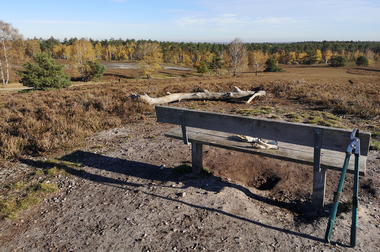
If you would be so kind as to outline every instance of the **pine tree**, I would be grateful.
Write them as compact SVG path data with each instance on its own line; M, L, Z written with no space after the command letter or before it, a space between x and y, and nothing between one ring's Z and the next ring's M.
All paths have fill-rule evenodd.
M339 67L348 66L348 59L347 61L346 57L342 56L333 56L330 60L330 66L335 67Z
M265 63L265 68L264 72L284 72L284 70L277 65L275 60L271 58L268 58L266 62Z
M51 57L49 53L44 52L32 57L37 64L32 63L28 62L22 65L25 70L16 72L21 78L21 82L24 86L31 87L35 89L43 89L41 90L52 89L66 88L72 85L71 83L69 74L64 74L63 71L64 65L56 65L55 61Z
M359 56L356 61L356 65L359 66L368 66L369 64L369 63L368 59L364 56Z

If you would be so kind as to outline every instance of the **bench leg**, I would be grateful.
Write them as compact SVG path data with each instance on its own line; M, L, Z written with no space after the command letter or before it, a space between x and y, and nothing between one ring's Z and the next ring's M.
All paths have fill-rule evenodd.
M203 145L198 143L193 143L192 141L192 172L196 174L198 174L201 172L203 165L203 160L202 153Z
M326 181L326 169L322 168L320 172L316 171L314 171L313 182L313 187L312 204L315 209L322 209L324 206L325 191Z

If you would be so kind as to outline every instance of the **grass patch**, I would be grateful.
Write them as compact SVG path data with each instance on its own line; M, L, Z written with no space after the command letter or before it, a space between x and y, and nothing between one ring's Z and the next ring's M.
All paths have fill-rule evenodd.
M35 184L30 187L30 192L35 193L41 192L45 192L52 193L57 191L58 189L57 185L56 184L43 182L44 183L39 183Z
M192 166L187 164L184 164L174 167L173 172L178 175L188 174L192 173Z
M9 188L13 190L18 190L23 188L24 186L25 188L25 185L23 181L18 181L20 182L16 182L8 185L8 189Z
M245 116L258 116L266 114L268 114L272 113L272 108L270 107L263 106L261 107L256 108L240 109L236 109L234 112L237 114Z
M18 218L17 212L18 213L20 211L29 209L31 205L35 205L39 203L40 199L36 197L27 197L23 199L18 201L17 202L14 198L10 198L0 201L0 214L6 218L14 220Z
M203 167L201 171L201 174L210 175L214 174L211 172L209 168L205 167Z
M370 142L370 150L374 150L379 151L380 149L380 142Z
M290 121L293 122L300 122L302 118L302 116L297 113L292 113L290 114L286 117L290 118Z
M326 112L312 112L306 122L311 124L315 124L324 126L333 127L337 127L337 124L339 120L339 117L337 117L330 113Z

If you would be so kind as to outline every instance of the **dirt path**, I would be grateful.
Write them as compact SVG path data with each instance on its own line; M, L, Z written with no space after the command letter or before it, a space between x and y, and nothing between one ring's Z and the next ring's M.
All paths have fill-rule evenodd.
M148 118L138 124L133 124L117 129L101 132L89 140L88 147L61 157L65 160L82 164L80 172L75 175L57 176L50 181L59 185L59 192L46 198L40 206L21 214L19 220L1 220L0 225L0 241L1 251L349 251L380 251L380 209L377 197L380 178L380 152L370 152L367 177L361 179L359 222L357 245L355 249L349 249L351 212L339 212L331 239L333 244L326 244L323 240L331 204L327 206L324 213L315 213L310 209L311 187L311 167L250 156L240 153L209 147L204 147L205 165L213 171L215 175L176 174L172 168L191 160L189 148L180 141L165 138L164 133L173 126L156 123L154 118ZM330 172L327 184L327 198L330 204L340 173ZM343 200L350 198L352 194L352 177L348 176L343 193ZM43 166L39 160L24 160L24 167L32 169ZM275 175L279 182L262 190L257 189Z

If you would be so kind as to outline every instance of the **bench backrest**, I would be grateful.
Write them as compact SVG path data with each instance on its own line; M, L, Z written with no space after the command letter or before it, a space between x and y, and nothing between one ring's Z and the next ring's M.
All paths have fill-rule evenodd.
M294 144L312 147L315 147L315 130L318 129L321 135L321 148L341 152L346 152L349 143L352 130L305 124L280 121L269 119L241 116L194 110L156 105L156 111L157 121L160 122L180 125L184 124L186 126L243 135L268 139ZM370 133L360 131L360 154L364 156L368 156L370 137Z

